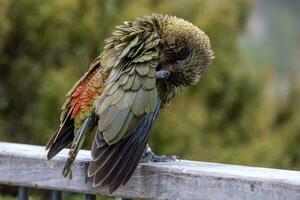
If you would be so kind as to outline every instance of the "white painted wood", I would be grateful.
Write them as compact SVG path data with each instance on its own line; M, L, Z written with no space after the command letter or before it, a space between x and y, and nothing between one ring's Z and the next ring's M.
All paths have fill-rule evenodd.
M300 200L300 172L296 171L240 166L212 163L188 161L179 161L181 162L163 163L156 163L140 164L130 181L126 185L119 188L112 196L118 196L130 198L146 199L203 200ZM0 184L17 185L39 188L71 191L76 192L108 195L108 191L104 188L92 188L91 181L86 179L86 172L87 164L90 158L90 152L84 150L80 152L73 168L73 179L71 180L61 176L62 169L67 156L67 149L59 154L51 161L47 161L44 147L38 146L0 142Z

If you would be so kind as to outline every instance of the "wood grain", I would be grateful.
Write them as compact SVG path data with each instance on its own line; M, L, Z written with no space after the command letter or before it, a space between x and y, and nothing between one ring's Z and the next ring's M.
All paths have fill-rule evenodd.
M124 197L129 198L142 199L207 200L300 200L300 172L296 171L251 167L213 163L199 162L183 160L179 162L165 163L154 163L140 164L131 179L126 185L121 187L110 196ZM44 147L38 146L0 142L0 184L26 186L36 188L59 190L94 194L109 195L107 189L103 188L92 188L91 181L86 178L86 170L88 162L90 159L90 152L85 150L80 151L73 168L73 178L69 179L62 177L61 173L67 156L67 149L57 155L53 160L47 161Z

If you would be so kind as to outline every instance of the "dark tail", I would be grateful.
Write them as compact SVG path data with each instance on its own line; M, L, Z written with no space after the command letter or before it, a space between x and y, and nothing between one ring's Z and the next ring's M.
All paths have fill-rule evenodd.
M85 139L86 135L90 133L93 129L95 126L96 120L95 116L90 116L85 119L82 125L76 133L74 135L74 120L69 117L65 120L61 127L57 132L49 141L46 146L46 150L50 149L49 150L47 154L47 158L48 160L52 158L62 150L63 148L72 143L69 153L68 159L63 170L63 176L67 177L65 176L71 175L71 169L70 171L71 166L75 159Z
M93 178L93 184L95 187L100 185L109 187L109 192L111 193L117 189L121 184L126 184L129 179L132 175L138 164L142 156L147 144L150 135L150 131L152 127L160 109L160 101L157 105L155 112L149 115L145 115L141 120L138 126L134 129L132 133L128 138L124 139L117 143L112 145L97 145L97 139L95 138L92 149L92 155L93 159L90 164L88 170L88 176Z
M47 154L47 158L48 160L52 158L61 151L61 150L72 142L74 138L74 120L69 117L68 117L56 133L48 142L46 146L46 150L50 149L49 150Z
M68 159L63 170L63 176L67 177L69 174L71 177L71 166L75 159L78 153L81 148L86 136L90 133L91 133L95 126L96 121L94 116L90 116L85 119L83 123L79 129L75 134L71 147L69 153Z

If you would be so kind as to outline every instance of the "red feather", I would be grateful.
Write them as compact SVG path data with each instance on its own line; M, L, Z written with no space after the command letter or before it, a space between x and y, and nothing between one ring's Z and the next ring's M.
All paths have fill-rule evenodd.
M68 106L71 111L71 119L75 119L76 117L84 108L92 106L95 99L97 97L101 95L103 91L104 81L106 80L107 76L107 75L103 73L103 68L99 67L97 67L87 75L85 79L82 81L80 83L75 90L71 96L73 96L72 97Z

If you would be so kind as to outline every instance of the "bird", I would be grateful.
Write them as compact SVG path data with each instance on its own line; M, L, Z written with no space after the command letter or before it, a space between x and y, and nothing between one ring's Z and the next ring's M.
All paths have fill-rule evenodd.
M159 156L154 154L148 144L150 133L160 111L169 106L178 88L194 85L198 82L204 71L214 58L214 53L211 46L209 37L195 25L181 18L156 13L138 18L132 21L126 21L117 27L109 38L105 40L105 45L101 54L93 61L88 70L74 85L66 95L66 100L62 107L59 128L46 144L47 156L48 160L52 158L64 148L70 146L68 157L62 175L66 177L71 175L71 167L86 137L95 132L94 139L91 148L91 159L87 171L87 176L92 179L92 186L97 187L107 187L111 194L122 185L126 184L141 160L157 162L174 160L178 157L170 156Z

